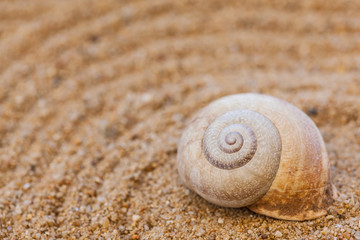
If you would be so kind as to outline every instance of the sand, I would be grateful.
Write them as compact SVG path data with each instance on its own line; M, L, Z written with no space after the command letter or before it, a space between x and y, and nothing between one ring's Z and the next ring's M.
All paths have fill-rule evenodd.
M0 239L354 239L360 239L360 39L360 1L277 1L271 4L267 1L218 1L214 0L186 1L157 0L151 1L79 0L44 1L2 0L0 4ZM318 126L324 138L330 159L332 180L341 194L325 216L311 221L297 222L278 220L256 214L244 208L234 209L218 207L207 202L184 186L178 174L176 161L178 141L188 121L198 110L217 98L231 94L245 92L265 93L287 100L307 113Z

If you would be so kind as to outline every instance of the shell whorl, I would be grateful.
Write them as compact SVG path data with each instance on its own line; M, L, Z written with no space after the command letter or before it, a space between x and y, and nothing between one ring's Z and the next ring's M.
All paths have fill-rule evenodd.
M188 179L189 186L202 196L211 202L224 206L237 207L245 206L255 202L265 195L272 183L278 170L281 154L281 138L277 128L272 121L262 114L254 111L242 109L239 110L235 108L227 111L224 109L216 109L220 111L203 111L206 116L208 113L212 120L208 122L206 117L197 118L198 122L192 126L194 129L189 128L184 135L184 143L189 140L200 139L201 150L197 147L198 141L184 145L182 146L189 147L189 151L181 151L186 155L180 157L179 168L181 173L189 174ZM201 131L195 132L196 126L208 126L205 128L201 128ZM194 157L198 154L202 155L200 158ZM191 134L194 138L188 138Z
M182 143L180 147L181 154L178 163L180 173L187 183L189 187L205 198L210 202L224 206L235 207L245 206L255 202L265 195L272 183L275 177L279 166L281 154L281 139L277 128L272 121L262 114L254 111L234 108L230 109L212 108L211 104L208 108L213 110L208 111L204 110L196 120L184 134Z
M280 141L280 137L276 128L270 120L263 115L254 111L244 110L236 110L227 112L216 118L209 126L204 134L203 143L203 149L206 159L213 165L219 168L228 170L238 168L243 166L253 159L258 147L257 135L264 140L263 136L271 136L276 140ZM264 149L259 150L264 154L271 154L273 151L270 144L262 144Z

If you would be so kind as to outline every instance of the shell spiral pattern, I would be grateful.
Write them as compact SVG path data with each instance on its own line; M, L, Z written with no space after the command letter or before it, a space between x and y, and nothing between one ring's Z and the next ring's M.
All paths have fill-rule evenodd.
M234 111L230 111L220 116L213 121L207 129L204 135L203 142L203 151L208 161L213 165L219 168L228 170L241 167L248 163L254 156L256 152L258 144L258 136L260 140L259 144L262 149L262 151L269 155L274 152L279 152L281 148L281 143L280 136L276 128L270 120L263 115L250 110L238 110ZM268 140L273 141L278 144L269 144L265 142ZM266 138L270 135L272 139Z
M194 160L188 165L192 169L184 170L182 165L183 161L179 161L180 173L188 172L190 187L211 202L225 206L236 207L246 206L249 202L253 202L263 197L270 187L276 175L279 166L281 155L281 140L280 135L275 125L264 115L254 111L242 109L235 109L214 115L214 118L208 126L200 131L196 126L197 132L191 130L187 131L196 139L200 139L201 149L194 143L190 145L195 147L185 153L199 152L201 156L196 162L194 157L184 156L183 159ZM205 118L201 118L206 126ZM229 186L224 189L223 185ZM217 196L212 199L211 196Z

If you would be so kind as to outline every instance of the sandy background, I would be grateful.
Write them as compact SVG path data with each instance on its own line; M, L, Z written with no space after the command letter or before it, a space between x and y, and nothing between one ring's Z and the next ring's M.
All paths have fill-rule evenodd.
M228 1L204 0L198 1L142 0L138 1L86 0L39 1L1 0L0 5L0 239L269 239L360 239L360 96L360 1L278 1L270 5L268 1ZM316 122L325 140L331 163L332 178L341 195L327 216L312 221L298 222L281 221L255 214L246 209L225 209L208 203L182 185L177 170L176 162L177 144L186 123L197 110L221 96L244 92L256 92L269 94L287 100L303 110Z

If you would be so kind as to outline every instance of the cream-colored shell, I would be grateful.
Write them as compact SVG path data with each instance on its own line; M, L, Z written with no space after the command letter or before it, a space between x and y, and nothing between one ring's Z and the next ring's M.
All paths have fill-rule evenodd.
M290 220L303 220L315 218L325 214L328 207L333 202L333 188L330 181L329 163L324 143L319 131L311 119L296 107L284 101L270 96L258 94L239 94L225 97L213 102L196 114L184 132L178 147L178 167L181 178L187 186L207 200L218 205L228 207L241 207L246 206L252 211L276 218Z

